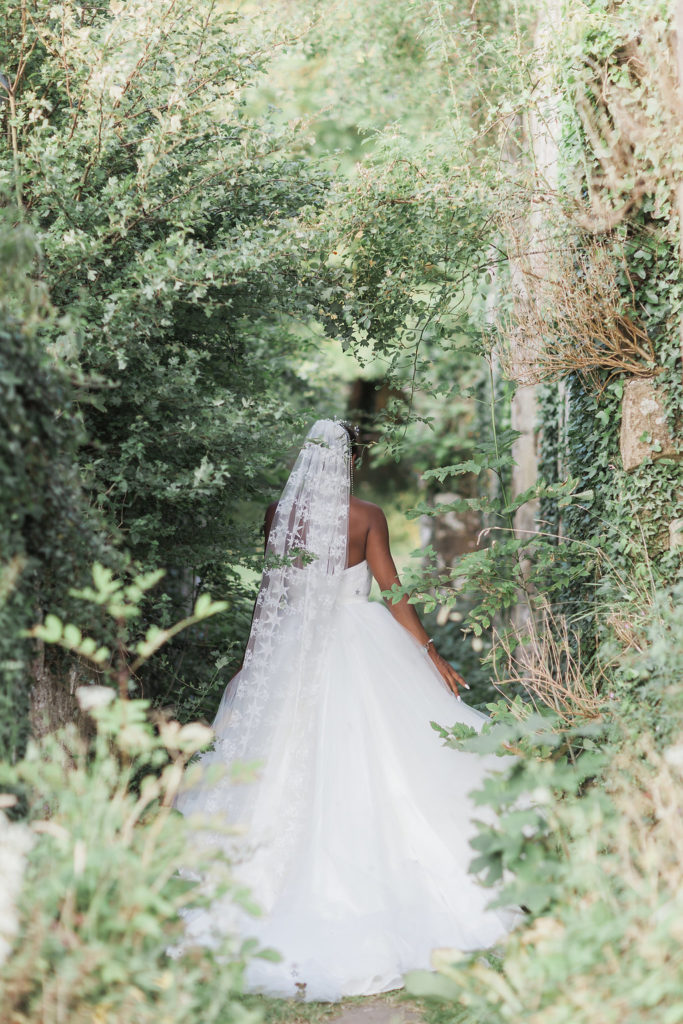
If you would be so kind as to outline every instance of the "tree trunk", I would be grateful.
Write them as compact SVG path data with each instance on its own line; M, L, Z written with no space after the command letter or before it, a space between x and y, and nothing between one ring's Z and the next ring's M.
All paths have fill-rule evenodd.
M74 664L68 671L66 681L52 671L46 656L45 646L41 643L38 655L31 665L33 684L30 693L30 723L32 736L37 739L66 725L77 720L79 716L79 710L75 695L77 669Z

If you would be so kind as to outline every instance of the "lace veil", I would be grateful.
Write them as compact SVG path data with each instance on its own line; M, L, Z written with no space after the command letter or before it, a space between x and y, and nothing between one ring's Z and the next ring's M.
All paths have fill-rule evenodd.
M307 436L278 503L270 531L263 574L242 670L227 686L212 726L216 735L215 749L201 758L203 768L211 763L258 762L260 774L282 779L279 808L260 806L257 794L267 790L272 796L278 786L234 785L228 773L217 783L199 782L182 792L175 803L183 813L216 813L247 826L250 840L256 844L271 841L276 822L280 845L294 834L306 810L306 792L310 781L308 769L318 703L320 660L335 624L334 609L342 573L346 564L351 462L349 435L340 422L324 418L315 422Z
M295 666L300 673L313 674L324 643L323 621L333 606L340 573L346 565L350 475L350 449L348 432L339 422L327 419L316 421L309 432L280 498L270 530L266 552L266 561L243 666L243 675L250 678L270 676L275 668L273 657L278 644L286 641Z

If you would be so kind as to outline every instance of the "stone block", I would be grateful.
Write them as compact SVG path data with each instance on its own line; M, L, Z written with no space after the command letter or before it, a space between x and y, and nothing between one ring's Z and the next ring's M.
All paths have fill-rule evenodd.
M666 414L652 380L645 378L635 378L626 383L622 400L622 412L620 448L624 470L630 471L636 468L647 458L657 459L662 457L681 458L681 453L667 427Z
M538 472L538 446L537 425L538 413L536 388L532 386L522 386L517 389L512 402L511 411L511 426L520 432L520 436L513 443L511 453L515 463L512 470L511 491L513 499L536 484ZM540 505L536 499L528 502L516 511L514 518L514 527L523 537L538 530L537 521Z
M669 545L671 549L679 548L683 548L683 518L678 518L671 521L669 525Z

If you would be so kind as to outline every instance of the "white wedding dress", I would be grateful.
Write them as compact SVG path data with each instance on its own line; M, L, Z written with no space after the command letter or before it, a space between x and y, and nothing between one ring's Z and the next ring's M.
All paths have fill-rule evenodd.
M329 1000L399 988L405 971L429 967L432 948L443 945L468 950L490 946L505 935L516 921L517 912L485 909L493 896L468 874L476 813L468 795L500 761L446 749L430 721L447 726L459 721L478 728L486 718L457 699L443 682L420 645L396 622L384 604L369 601L371 573L365 560L342 571L314 684L301 689L284 640L272 652L281 673L278 685L266 693L240 693L239 677L228 685L214 724L218 739L215 751L204 758L206 764L259 755L262 765L256 782L223 782L187 791L178 803L183 813L216 814L247 826L246 838L233 841L239 859L235 869L264 911L258 919L239 914L227 901L186 915L187 941L210 943L213 928L236 929L283 953L280 964L254 959L247 972L247 988L273 995ZM268 741L260 751L253 737L260 732ZM252 736L247 750L240 749L244 734Z

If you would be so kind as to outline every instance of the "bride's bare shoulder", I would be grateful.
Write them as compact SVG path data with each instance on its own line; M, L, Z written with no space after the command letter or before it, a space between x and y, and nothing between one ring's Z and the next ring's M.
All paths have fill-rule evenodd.
M385 521L385 515L380 506L372 502L362 500L352 495L350 502L350 511L353 516L367 521L368 524Z

